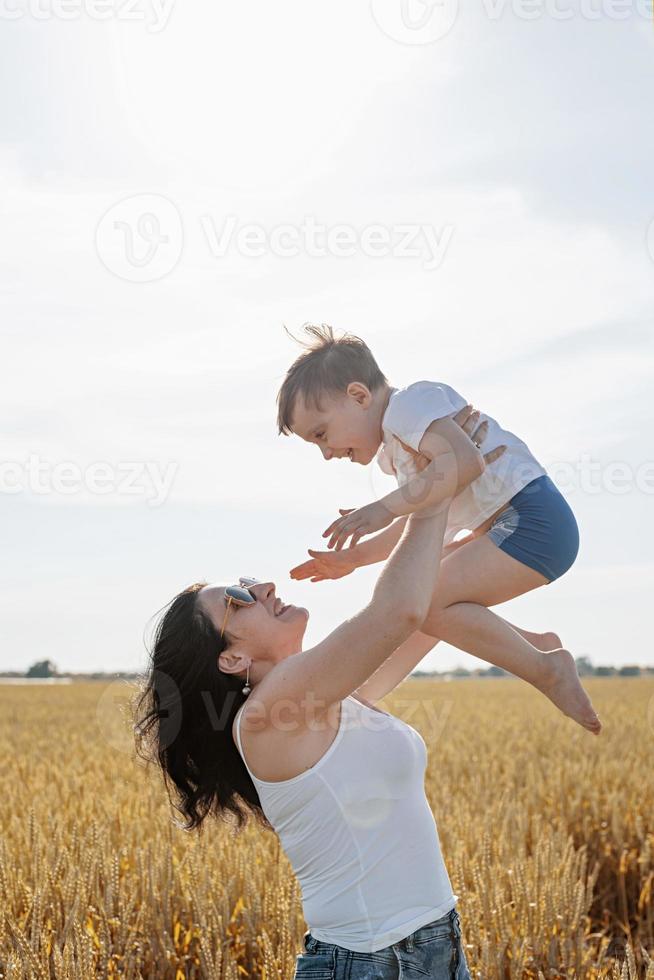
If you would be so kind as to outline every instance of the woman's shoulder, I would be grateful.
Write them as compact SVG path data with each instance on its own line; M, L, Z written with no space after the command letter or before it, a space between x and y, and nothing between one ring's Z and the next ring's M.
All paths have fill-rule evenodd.
M295 712L293 717L285 717L283 709L276 714L262 711L260 705L249 699L236 712L232 727L234 742L238 747L237 731L240 736L241 756L246 755L248 769L256 778L266 782L285 782L313 767L322 757L333 742L338 732L343 709L342 701L330 706L318 719L313 715L313 721L309 723L308 712Z
M272 728L280 730L299 731L304 728L311 728L315 721L338 710L338 702L325 704L307 692L306 696L299 701L295 698L280 697L278 684L269 683L267 676L256 685L245 701L238 709L234 716L232 724L232 732L236 736L237 728L242 737L243 730L253 733L268 731Z

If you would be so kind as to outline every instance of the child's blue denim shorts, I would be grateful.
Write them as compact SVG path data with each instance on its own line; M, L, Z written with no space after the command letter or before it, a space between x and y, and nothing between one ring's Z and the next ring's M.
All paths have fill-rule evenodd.
M314 938L309 931L304 934L305 952L297 957L294 980L398 980L422 980L425 976L437 980L471 980L462 944L459 916L455 908L443 917L428 923L393 945L371 953L358 952Z
M562 576L574 562L579 548L579 533L577 523L571 508L549 476L545 475L532 481L514 496L495 520L486 535L502 550L517 560L541 573L550 582Z

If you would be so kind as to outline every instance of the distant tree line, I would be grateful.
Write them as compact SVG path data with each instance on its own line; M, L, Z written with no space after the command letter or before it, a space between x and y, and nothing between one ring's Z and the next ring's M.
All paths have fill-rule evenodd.
M59 678L69 678L77 680L135 679L140 676L137 671L97 672L74 673L70 672L60 672L54 662L49 659L33 662L26 672L14 671L8 671L0 672L0 677L13 678L31 678L36 679Z
M41 678L46 678L59 676L55 665L51 660L45 660L36 662L31 665L25 674L26 677Z
M611 666L594 666L588 657L583 656L575 659L578 673L580 677L588 676L605 677L615 676L624 677L654 675L654 666L624 665L619 667ZM415 670L411 676L417 677L422 676L428 677L433 676L468 677L511 677L511 674L496 666L492 666L486 669L481 669L468 670L462 667L458 667L452 670L443 672Z
M83 673L59 672L53 661L47 659L33 663L26 672L0 672L0 677L52 678L65 677L80 680L135 679L140 676L138 672L121 671L117 672L87 672ZM626 677L654 675L654 666L624 665L620 667L608 666L594 666L588 657L582 656L575 660L579 676L614 677ZM434 671L416 670L412 672L411 677L438 677L443 676L456 678L475 677L511 677L509 673L498 667L492 666L488 668L468 670L460 666L448 671Z

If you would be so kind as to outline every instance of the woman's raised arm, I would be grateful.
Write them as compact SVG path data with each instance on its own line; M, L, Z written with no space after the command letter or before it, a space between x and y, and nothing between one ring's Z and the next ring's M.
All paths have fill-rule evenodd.
M408 519L403 534L384 567L375 586L371 600L360 612L344 622L313 648L289 657L274 667L259 684L252 698L261 703L265 714L281 701L302 705L311 704L313 714L319 714L357 689L393 652L398 646L422 624L432 601L437 578L450 499L426 512L414 513Z

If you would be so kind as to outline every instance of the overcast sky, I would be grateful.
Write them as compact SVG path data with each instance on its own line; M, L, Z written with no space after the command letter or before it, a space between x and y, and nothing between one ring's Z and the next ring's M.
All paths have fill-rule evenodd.
M200 579L229 582L244 573L275 581L281 598L310 608L309 646L368 601L380 565L333 583L291 582L288 574L342 507L360 506L395 487L377 468L324 460L316 448L276 434L274 396L297 349L281 325L297 333L305 321L326 322L364 337L395 387L424 379L445 381L526 441L571 502L581 528L580 558L562 580L497 610L527 629L556 629L573 652L601 663L653 662L648 613L652 594L654 233L654 33L645 2L472 3L372 0L372 4L283 2L216 5L171 2L24 1L2 5L0 43L0 315L2 326L2 670L21 670L47 655L63 670L139 669L144 663L143 633L149 618L183 586ZM425 670L478 665L474 658L441 644L422 662Z

